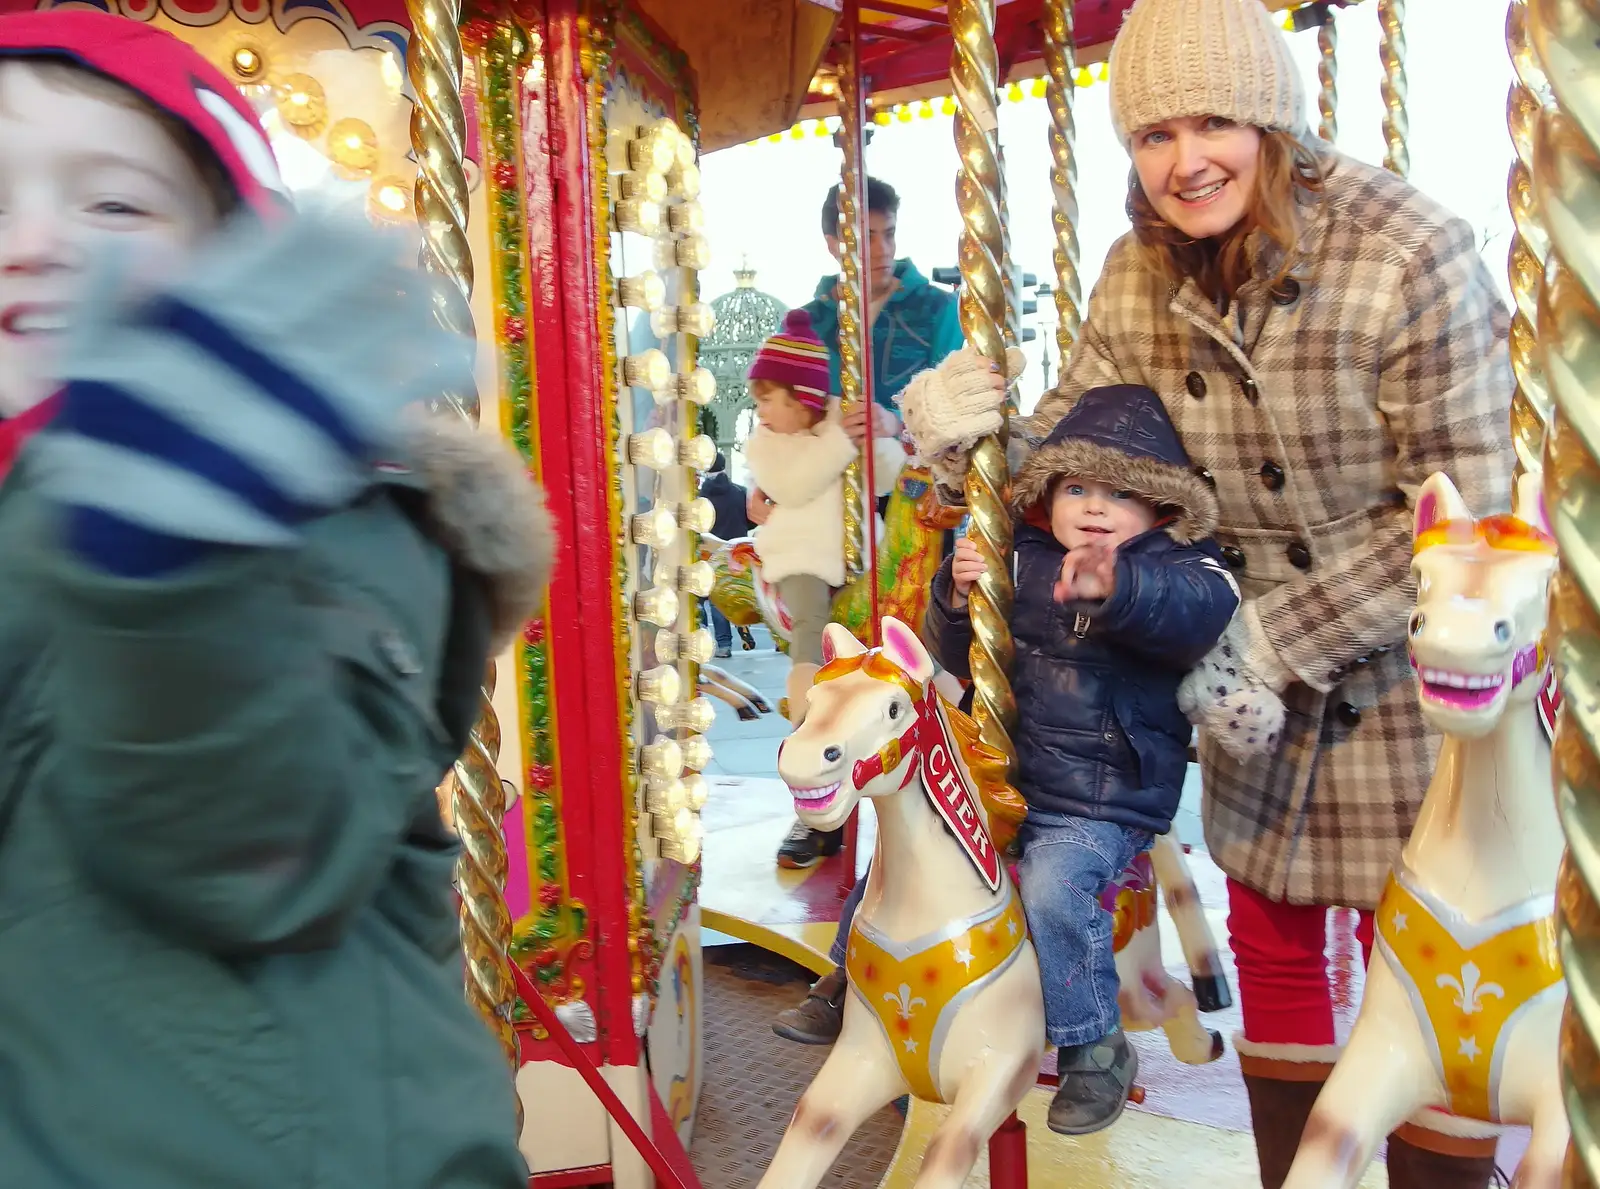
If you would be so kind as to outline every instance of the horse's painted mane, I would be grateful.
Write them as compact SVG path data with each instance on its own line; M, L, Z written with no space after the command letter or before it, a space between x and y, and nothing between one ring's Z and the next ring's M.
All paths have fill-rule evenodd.
M928 693L937 699L939 709L959 750L963 763L971 774L980 799L988 815L992 843L1001 854L1009 853L1027 811L1026 802L1006 777L1006 761L1003 755L981 741L977 721L946 700L931 684Z
M835 657L826 663L814 678L818 683L859 671L870 677L899 686L916 703L931 698L947 727L988 817L991 841L1001 854L1009 852L1026 812L1026 803L1006 778L1006 757L982 742L976 721L945 699L930 681L920 682L878 647L857 655Z

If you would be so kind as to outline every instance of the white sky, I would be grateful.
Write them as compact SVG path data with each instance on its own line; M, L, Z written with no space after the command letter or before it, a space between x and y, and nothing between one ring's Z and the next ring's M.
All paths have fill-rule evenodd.
M1512 152L1505 122L1506 95L1513 77L1504 42L1506 0L1410 0L1407 16L1411 181L1480 228L1486 259L1505 292L1506 253L1511 223L1504 194ZM820 275L837 271L820 236L819 211L826 190L837 180L841 158L829 139L807 136L804 140L763 141L714 153L704 159L702 200L714 260L702 277L701 292L713 297L729 290L742 257L757 271L756 286L795 306L809 300ZM902 196L897 247L924 271L955 264L961 225L954 198L956 168L951 118L936 116L878 128L866 155L869 172L893 184ZM1013 255L1022 269L1053 285L1047 103L1031 97L1001 107L1001 138L1006 151ZM1106 83L1077 91L1081 269L1086 297L1111 243L1128 228L1122 208L1129 162L1111 130ZM1377 5L1370 1L1339 12L1339 148L1363 160L1381 164L1383 149ZM1316 121L1316 34L1308 31L1290 37L1305 80L1310 122ZM1039 349L1054 331L1028 344L1031 366L1022 393L1025 408L1038 398L1041 378Z

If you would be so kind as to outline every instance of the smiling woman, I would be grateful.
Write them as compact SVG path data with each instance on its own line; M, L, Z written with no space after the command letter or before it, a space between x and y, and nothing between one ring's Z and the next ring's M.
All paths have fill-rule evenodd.
M1185 682L1185 710L1199 725L1206 844L1227 878L1244 1029L1236 1040L1251 1105L1264 1189L1279 1189L1336 1048L1325 952L1328 906L1374 909L1427 788L1435 753L1405 654L1406 623L1413 604L1410 507L1431 472L1448 472L1473 508L1502 511L1510 498L1508 316L1477 249L1473 228L1397 176L1344 155L1310 133L1302 81L1284 37L1258 0L1137 0L1110 53L1112 121L1133 162L1126 202L1134 229L1110 250L1061 384L1010 435L1018 455L1036 447L1088 390L1138 384L1157 392L1201 480L1214 490L1220 513L1216 537L1245 601L1218 650ZM946 494L959 488L966 462L959 444L974 437L981 394L948 366L915 379L901 401L923 457L950 457L937 473ZM1391 1185L1481 1189L1493 1159L1410 1129L1389 1141Z

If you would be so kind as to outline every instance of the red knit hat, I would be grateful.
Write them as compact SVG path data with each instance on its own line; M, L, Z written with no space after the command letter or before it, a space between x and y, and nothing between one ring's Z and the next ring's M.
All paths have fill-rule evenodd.
M748 373L750 380L764 379L789 387L800 403L818 412L825 408L831 382L829 354L812 329L810 317L804 309L795 309L788 313L779 332L769 337L758 350Z
M0 16L0 60L7 56L55 57L71 61L120 83L193 129L219 159L244 203L262 214L287 204L289 197L269 141L250 105L237 89L193 48L160 28L133 19L89 11L49 10Z

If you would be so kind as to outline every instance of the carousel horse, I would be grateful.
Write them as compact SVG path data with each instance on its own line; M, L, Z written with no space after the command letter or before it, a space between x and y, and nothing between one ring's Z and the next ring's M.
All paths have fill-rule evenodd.
M866 893L855 916L845 962L850 984L841 1034L796 1111L760 1189L814 1189L860 1122L886 1103L907 1094L953 1107L928 1149L917 1186L961 1186L983 1144L1035 1084L1045 1046L1039 971L1013 879L1004 858L1026 808L1004 777L1004 760L979 741L976 724L946 700L932 660L912 630L890 616L881 621L882 647L869 651L841 624L826 628L824 665L809 694L806 718L780 749L778 766L802 820L815 829L833 829L866 796L875 800L879 834ZM1107 893L1106 907L1114 914L1125 1027L1164 1027L1177 1058L1198 1065L1220 1056L1221 1039L1198 1022L1195 995L1165 973L1155 912L1155 876L1158 871L1191 963L1218 1008L1227 1004L1227 987L1180 848L1165 837L1149 863L1137 865Z
M1550 746L1535 709L1545 669L1546 590L1557 560L1534 474L1518 480L1514 514L1476 520L1446 476L1434 473L1422 487L1416 508L1414 554L1419 596L1408 630L1424 715L1446 738L1413 832L1391 874L1377 912L1375 954L1352 1035L1314 1107L1284 1189L1352 1189L1386 1135L1409 1118L1444 1133L1482 1136L1502 1125L1531 1124L1532 1141L1512 1183L1519 1189L1557 1189L1569 1133L1557 1070L1558 1028L1565 998L1554 927L1554 888L1563 848L1552 782Z
M869 651L841 624L827 625L823 665L809 693L806 717L780 748L778 766L802 821L821 831L841 825L862 797L874 798L879 831L867 888L850 933L846 965L850 984L840 1036L797 1108L758 1189L814 1189L859 1125L879 1108L907 1094L953 1107L931 1141L915 1184L921 1189L956 1189L964 1183L986 1141L1036 1083L1045 1034L1038 966L1021 905L989 823L1014 831L1024 813L1020 799L1003 781L1004 761L978 741L975 726L931 688L935 665L912 630L890 616L879 623L883 647Z
M1222 1035L1203 1026L1198 1013L1219 1011L1231 1005L1231 993L1183 851L1171 834L1159 836L1150 851L1137 857L1129 868L1108 887L1101 904L1112 914L1115 960L1119 983L1119 1007L1125 1032L1163 1030L1174 1057L1185 1064L1205 1064L1220 1058L1224 1050ZM1157 910L1158 889L1174 922L1194 984L1193 989L1170 975L1163 962Z
M762 715L770 712L771 708L757 689L733 676L721 668L707 663L701 663L698 668L698 692L718 699L733 708L741 721L751 721Z
M960 511L939 505L927 470L908 465L902 469L887 504L877 548L879 612L909 623L920 623L926 609L929 590L942 559L942 534L960 520ZM710 602L733 624L741 628L764 621L780 650L786 650L792 623L775 586L762 578L753 537L741 537L725 541L709 534L700 535L700 558L711 563L715 576ZM864 574L836 592L832 606L832 618L865 643L870 615L869 580Z

